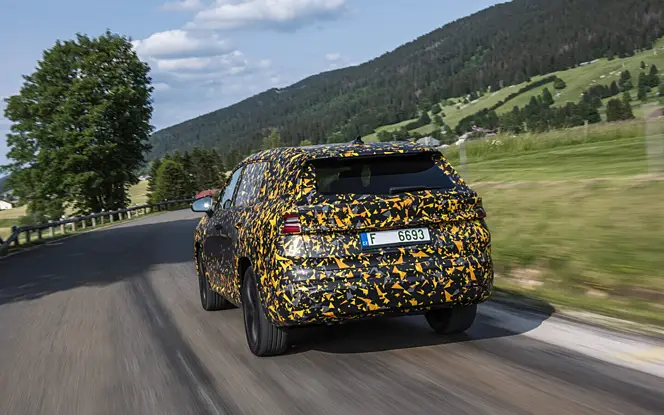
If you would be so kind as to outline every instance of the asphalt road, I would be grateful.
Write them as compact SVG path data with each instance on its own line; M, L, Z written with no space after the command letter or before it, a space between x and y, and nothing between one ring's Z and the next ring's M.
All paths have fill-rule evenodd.
M386 319L302 332L299 346L286 356L259 359L253 356L246 347L241 313L238 309L208 313L200 308L192 258L192 238L197 216L185 210L151 217L89 233L0 260L0 414L305 414L653 414L664 414L664 371L660 361L664 351L661 344L578 326L547 315L532 315L487 304L469 333L446 338L432 333L421 316Z

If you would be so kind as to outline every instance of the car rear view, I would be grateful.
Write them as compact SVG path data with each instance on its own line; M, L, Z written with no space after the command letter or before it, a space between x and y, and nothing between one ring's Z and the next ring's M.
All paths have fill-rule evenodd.
M347 151L320 155L311 159L300 174L300 192L291 211L286 214L282 233L277 245L276 265L282 272L281 282L276 291L281 306L271 310L273 322L284 326L317 323L328 323L387 314L427 313L427 320L436 331L448 333L465 330L472 324L477 304L489 298L493 283L493 270L490 252L490 235L480 197L462 181L440 152L412 146L400 151Z

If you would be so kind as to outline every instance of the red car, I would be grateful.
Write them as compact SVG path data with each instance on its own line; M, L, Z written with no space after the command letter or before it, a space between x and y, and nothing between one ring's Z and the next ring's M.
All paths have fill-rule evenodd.
M195 199L197 200L204 197L209 196L213 198L214 200L214 198L219 191L221 189L207 189L209 190L204 190L195 195Z

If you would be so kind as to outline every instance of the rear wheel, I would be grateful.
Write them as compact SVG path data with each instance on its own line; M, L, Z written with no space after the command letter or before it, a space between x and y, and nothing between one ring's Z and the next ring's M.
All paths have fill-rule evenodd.
M213 311L227 309L232 307L232 304L224 297L211 289L210 285L206 276L206 270L204 262L202 259L202 255L199 250L197 255L199 291L201 303L204 310L209 311Z
M470 328L474 322L476 315L477 305L472 305L470 306L462 306L428 311L425 315L427 321L433 330L441 334L450 334L462 332Z
M244 275L242 287L242 306L244 317L245 331L249 347L253 354L257 356L268 356L279 355L285 353L289 346L287 329L274 326L268 320L258 295L258 289L255 274L252 267L248 267Z

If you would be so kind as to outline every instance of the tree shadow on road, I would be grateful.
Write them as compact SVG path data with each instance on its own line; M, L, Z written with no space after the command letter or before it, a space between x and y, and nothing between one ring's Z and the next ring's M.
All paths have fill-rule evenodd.
M383 317L369 320L350 322L342 325L327 327L321 326L293 331L296 345L291 352L295 354L311 350L335 354L346 354L376 352L450 344L513 336L527 332L538 327L554 313L554 307L547 302L531 298L515 299L528 305L521 310L513 305L508 307L490 301L479 306L475 322L471 328L463 333L451 335L439 335L430 328L423 315L417 315L401 317Z
M199 219L181 219L185 216L180 212L172 212L176 217L165 218L160 215L86 233L38 247L32 250L18 253L0 260L0 305L15 302L35 300L54 293L66 291L84 286L99 286L108 285L140 276L151 267L161 264L173 264L193 261L193 233Z

